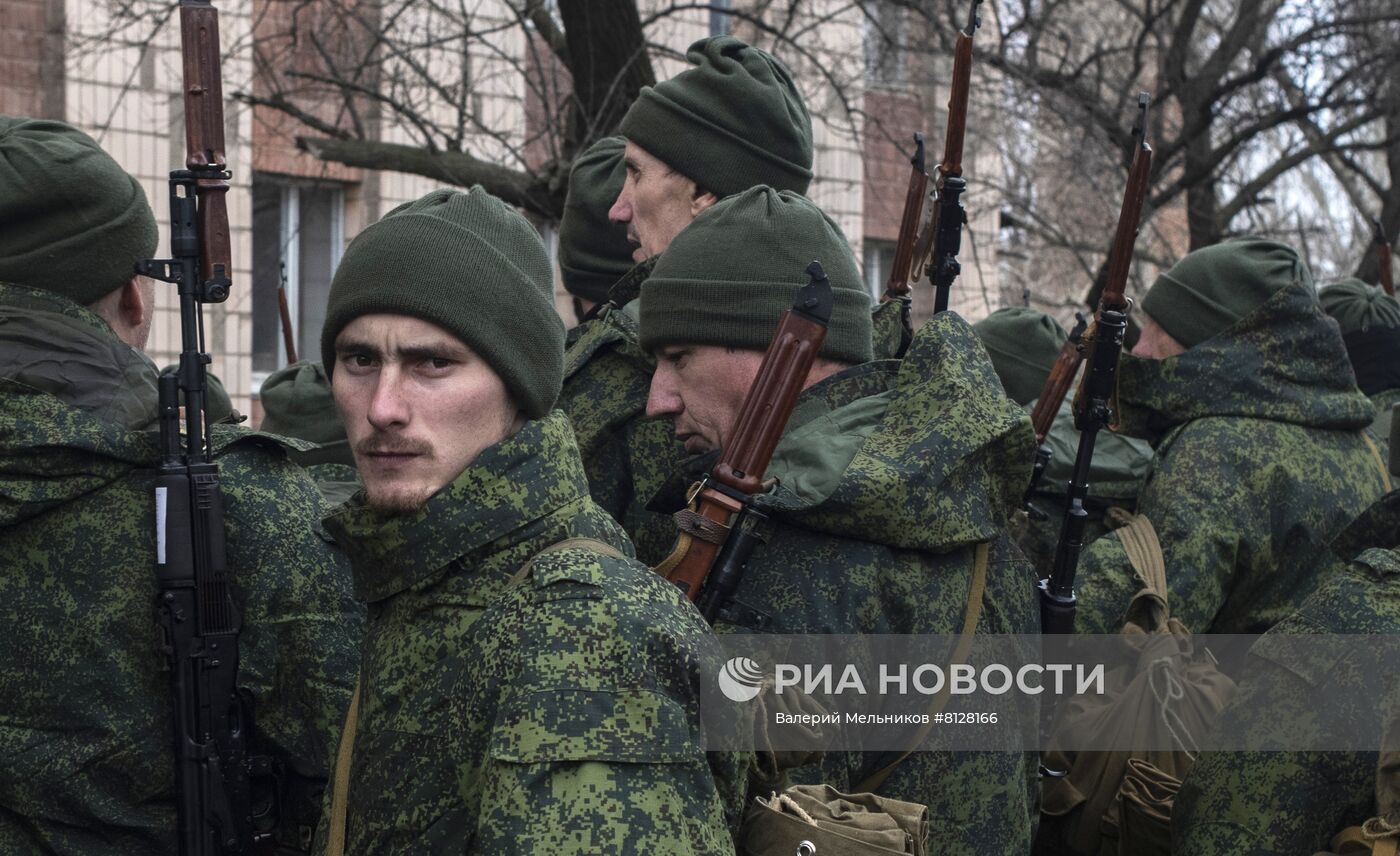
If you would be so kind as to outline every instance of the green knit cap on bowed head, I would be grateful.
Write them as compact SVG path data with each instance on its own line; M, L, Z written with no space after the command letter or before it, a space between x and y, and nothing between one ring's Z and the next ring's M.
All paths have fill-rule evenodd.
M262 384L259 395L264 415L258 430L270 433L302 439L322 445L347 440L346 430L335 403L329 379L321 363L300 361L271 373Z
M608 137L598 141L574 161L570 175L568 193L558 232L558 256L564 287L570 294L599 303L607 299L609 288L633 267L632 248L627 240L625 226L608 220L608 213L621 191L626 174L623 154L626 140L621 137Z
M810 115L788 69L766 52L728 35L699 40L690 46L686 56L695 67L653 87L644 87L619 126L620 134L720 198L761 184L805 194L812 178L813 147Z
M139 182L116 163L90 136L63 122L0 115L0 281L55 292L81 305L89 305L132 279L136 261L154 256L158 234L154 215Z
M833 289L834 309L820 356L854 365L872 360L871 302L847 240L838 226L815 204L795 192L756 187L727 198L705 210L673 240L640 290L640 342L649 351L668 344L701 344L763 350L769 345L781 314L791 307L799 289L810 280L805 270L812 260L821 261Z
M551 410L562 385L565 330L553 304L553 277L547 253L539 235L524 217L478 186L465 192L443 188L400 206L360 233L350 244L334 276L321 339L322 356L328 378L333 376L336 336L356 317L375 313L402 314L434 323L456 336L491 365L527 418L540 418Z
M1142 300L1142 310L1184 347L1189 349L1220 333L1261 306L1277 292L1297 282L1311 290L1313 285L1311 273L1293 248L1279 242L1257 238L1241 238L1220 243L1191 252L1157 278Z
M1054 363L1068 335L1055 319L1044 313L1029 307L1010 307L997 310L972 326L990 356L996 371L1009 397L1022 406L1038 398Z
M1356 278L1348 278L1324 287L1319 294L1319 302L1323 310L1338 322L1343 335L1375 328L1400 328L1400 302L1388 295L1379 287L1369 285Z

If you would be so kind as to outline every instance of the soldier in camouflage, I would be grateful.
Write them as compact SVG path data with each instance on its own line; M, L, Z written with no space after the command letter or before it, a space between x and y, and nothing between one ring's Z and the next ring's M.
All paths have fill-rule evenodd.
M625 139L622 182L606 161L587 161L585 174L571 183L571 195L596 196L613 221L623 224L636 266L612 286L607 303L596 316L571 333L559 406L573 424L594 499L623 525L635 543L639 560L653 565L665 556L676 536L670 518L647 511L646 500L685 457L666 426L643 420L653 360L637 344L636 295L659 255L680 230L719 198L762 183L803 193L812 179L812 137L810 117L788 70L769 54L728 35L694 42L687 55L694 67L641 93L620 124Z
M1057 320L1030 307L1001 308L972 326L984 346L1009 397L1030 412L1067 337ZM1077 454L1080 433L1074 427L1072 388L1056 415L1045 441L1051 452L1049 463L1028 499L1031 505L1023 528L1017 534L1017 543L1035 566L1038 578L1049 577L1064 518L1067 488ZM1085 541L1090 541L1106 532L1105 514L1111 507L1133 511L1152 458L1152 448L1144 440L1102 431L1097 438L1089 475L1089 493L1084 503L1087 514Z
M717 624L720 631L807 634L956 634L963 626L979 552L988 556L978 633L1036 633L1039 628L1033 597L1033 573L1005 532L1005 519L1019 505L1031 468L1033 440L1027 415L1002 394L992 368L968 325L951 312L937 315L920 331L903 361L872 359L870 302L844 234L817 206L793 192L760 187L727 198L703 213L674 239L640 292L641 345L657 355L647 415L667 418L689 452L710 453L670 480L652 507L673 512L684 505L686 486L714 461L756 372L781 312L790 307L812 258L822 261L836 298L828 333L767 474L778 486L755 500L774 523L737 590L734 621ZM1035 806L1035 758L1010 749L984 752L915 752L901 762L877 789L879 794L929 805L931 854L1022 853L1029 849ZM847 793L894 759L877 753L846 752L788 771L794 782L825 782Z
M355 238L334 277L322 339L322 353L365 489L325 521L352 558L356 594L370 605L358 704L333 782L345 795L345 817L330 817L319 839L331 854L516 853L729 853L743 785L738 755L705 755L700 740L697 695L701 671L717 667L711 631L678 591L636 561L621 527L593 503L567 418L551 411L561 384L564 329L553 307L551 274L545 248L527 221L478 187L469 192L437 191L393 211Z
M1304 699L1334 698L1344 710L1333 710L1357 733L1375 732L1378 717L1392 716L1400 706L1394 674L1378 674L1367 664L1374 658L1318 657L1308 648L1288 643L1290 634L1400 634L1400 494L1392 491L1370 508L1332 544L1337 557L1352 556L1350 564L1332 561L1316 575L1324 581L1296 612L1275 626L1254 645L1237 694L1222 714L1222 726L1267 744L1288 747L1296 724L1314 721L1317 712L1305 706ZM1378 752L1307 751L1203 752L1187 775L1172 810L1173 853L1182 856L1234 856L1238 854L1308 854L1327 849L1332 837L1346 826L1359 825L1376 814Z
M608 212L624 185L626 173L624 161L625 139L618 135L597 141L575 160L571 168L568 192L558 231L558 260L563 287L571 295L576 320L582 325L593 309L606 301L611 287L633 268L632 249L624 225L608 219ZM567 344L571 344L587 326L579 326L569 330Z
M1320 292L1319 301L1324 311L1337 322L1360 388L1375 404L1377 412L1370 429L1371 438L1384 447L1389 447L1393 409L1400 400L1400 303L1381 289L1353 278L1332 284Z
M1374 419L1374 407L1357 388L1338 329L1319 309L1309 270L1289 246L1259 239L1242 239L1194 251L1157 279L1142 301L1142 335L1132 354L1123 356L1119 379L1120 431L1151 441L1157 453L1137 508L1154 524L1163 548L1172 613L1195 633L1259 633L1286 617L1313 589L1329 543L1343 527L1386 490L1383 459L1362 430ZM1090 633L1114 633L1122 626L1124 609L1141 586L1118 538L1109 534L1086 547L1079 569L1077 630Z
M176 808L170 680L157 649L154 468L157 463L157 367L143 353L153 311L154 286L132 275L135 261L154 255L158 229L142 190L90 137L63 123L0 116L0 622L0 692L4 698L4 727L0 731L0 852L126 856L175 852ZM257 727L249 742L284 766L280 842L288 851L304 850L317 823L329 756L349 701L363 616L350 597L349 570L318 527L316 488L286 457L284 443L229 425L214 425L213 444L225 495L228 565L236 577L244 621L239 679L253 697Z
M311 449L291 453L292 460L305 468L316 483L329 506L336 506L347 500L361 488L341 417L337 410L325 370L320 362L299 361L269 374L261 386L259 397L264 415L259 426L261 432L299 439L316 445Z

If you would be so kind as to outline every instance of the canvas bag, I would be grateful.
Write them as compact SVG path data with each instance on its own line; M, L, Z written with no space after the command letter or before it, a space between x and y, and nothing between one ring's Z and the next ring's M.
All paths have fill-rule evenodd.
M1164 558L1155 530L1144 515L1134 515L1112 534L1120 539L1143 585L1129 605L1121 634L1123 661L1105 675L1105 695L1077 697L1061 705L1053 718L1044 764L1067 775L1043 780L1043 814L1058 821L1064 844L1078 854L1170 853L1169 816L1176 789L1195 757L1196 737L1209 731L1235 690L1235 683L1221 672L1207 652L1193 651L1189 631L1179 621L1170 617ZM1101 735L1112 735L1115 743L1131 745L1173 745L1172 751L1065 751L1056 745L1082 745ZM1120 813L1125 783L1129 788L1130 822L1125 829Z

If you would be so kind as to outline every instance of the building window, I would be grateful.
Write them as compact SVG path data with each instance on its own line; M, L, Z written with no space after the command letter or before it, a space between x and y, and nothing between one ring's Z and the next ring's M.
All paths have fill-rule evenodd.
M709 32L711 36L728 35L731 31L731 16L729 12L731 5L731 0L711 0L709 7Z
M887 279L892 269L896 244L890 241L873 239L866 239L863 244L863 265L866 284L873 297L877 299L884 295Z
M279 285L285 289L298 358L313 361L320 360L320 332L324 322L332 275L338 265L344 246L344 188L334 183L300 181L257 173L253 181L253 386L256 391L267 374L289 363L284 343L278 299Z
M909 74L900 44L908 22L907 11L888 2L875 2L865 7L864 34L863 42L866 79L875 84L902 84L908 82Z

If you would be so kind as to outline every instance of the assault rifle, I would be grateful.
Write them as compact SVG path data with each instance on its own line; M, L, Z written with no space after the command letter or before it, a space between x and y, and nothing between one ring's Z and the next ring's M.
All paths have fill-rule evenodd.
M1371 218L1374 230L1374 242L1378 265L1380 283L1386 294L1394 297L1396 292L1393 279L1391 245L1378 218Z
M763 478L827 332L834 301L831 285L820 263L814 260L806 269L810 281L799 290L794 305L783 314L753 382L746 395L721 456L708 475L692 493L691 507L676 515L682 531L675 552L655 570L684 590L710 624L724 617L754 549L761 542L760 527L766 518L754 505L752 498L766 488Z
M1136 145L1108 263L1106 285L1092 326L1081 338L1089 361L1077 395L1075 421L1080 440L1068 489L1065 515L1050 576L1038 582L1043 632L1051 634L1072 633L1076 601L1073 586L1087 519L1084 503L1089 492L1088 476L1098 431L1115 422L1117 374L1130 304L1124 294L1143 203L1148 189L1152 150L1146 140L1149 95L1141 92L1138 101L1138 121L1134 131Z
M935 313L948 309L949 289L961 270L957 258L966 215L960 199L967 185L962 176L962 161L970 86L973 38L980 24L978 7L983 0L972 0L967 27L960 31L956 42L943 158L936 169L934 208L916 242L913 255L917 265L913 276L917 280L927 274L935 289Z
M179 853L183 856L250 853L269 841L270 814L253 817L252 782L270 763L247 753L252 713L237 687L241 621L226 560L222 493L204 413L207 384L201 305L228 299L232 262L225 194L227 189L217 10L204 0L180 0L187 154L186 168L170 173L171 258L138 261L137 273L178 286L181 327L181 351L177 371L159 377L160 462L155 485L158 612L162 650L171 676L176 772ZM183 449L180 403L183 398Z

